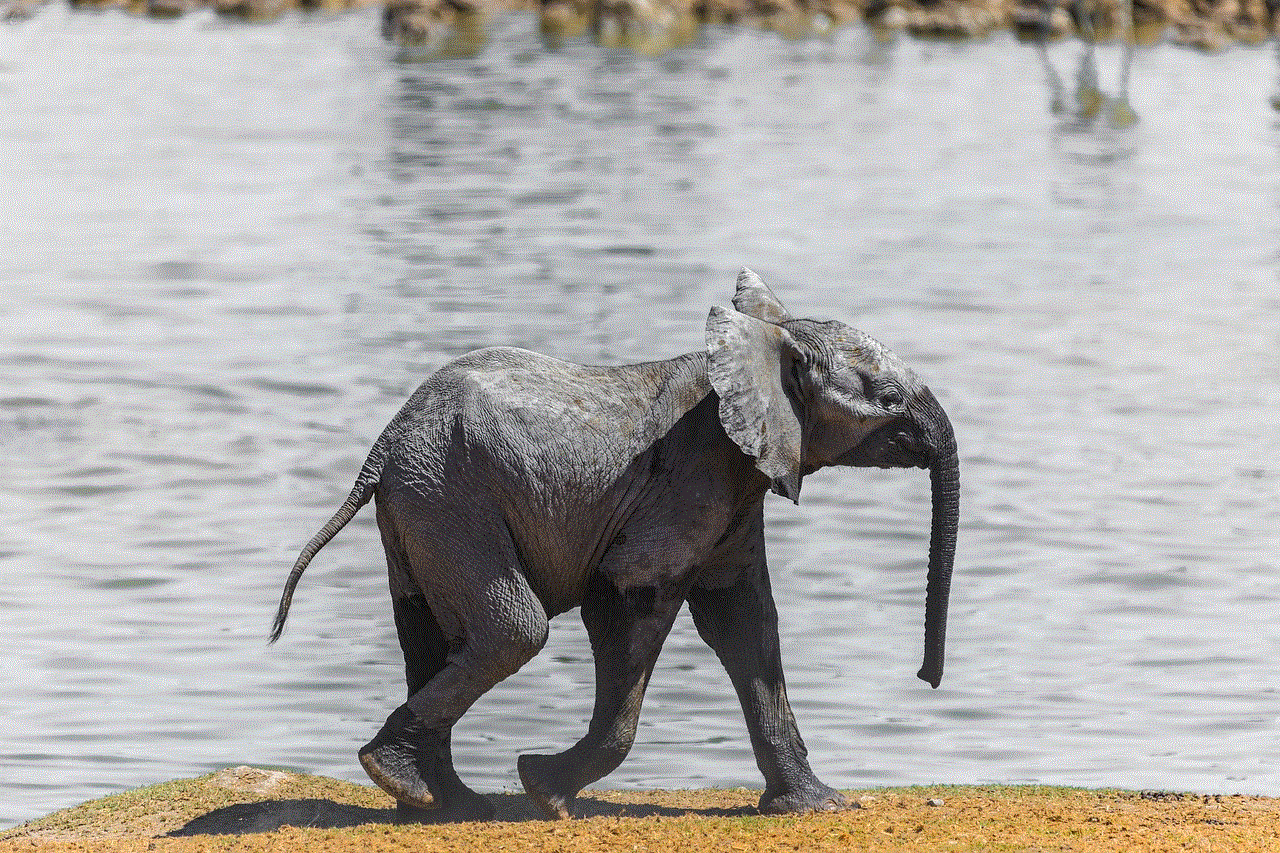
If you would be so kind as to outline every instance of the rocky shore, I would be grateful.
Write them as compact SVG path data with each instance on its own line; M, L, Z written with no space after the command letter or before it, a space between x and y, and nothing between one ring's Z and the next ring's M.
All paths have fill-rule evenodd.
M766 818L752 808L760 793L746 790L583 792L574 821L545 821L522 793L489 794L499 818L488 823L397 825L392 801L375 788L320 777L243 767L104 797L0 833L0 851L83 851L186 853L217 850L258 851L324 850L330 853L400 851L600 851L807 851L893 851L897 853L1064 850L1080 853L1164 853L1168 851L1203 850L1271 853L1280 848L1280 799L1160 792L1102 791L1036 786L947 786L896 788L846 792L855 807L843 812Z
M1265 41L1280 32L1280 0L67 0L73 7L91 9L118 8L140 15L171 18L210 6L219 14L253 20L269 20L296 9L330 14L379 3L384 7L383 26L386 37L409 44L434 42L454 33L478 32L496 14L535 14L545 35L555 38L589 33L605 44L654 39L676 44L693 36L700 24L744 24L771 28L789 35L821 34L831 28L860 22L886 32L905 31L921 37L976 38L1000 29L1011 29L1027 40L1078 35L1084 38L1151 43L1162 39L1210 50ZM0 0L0 19L15 20L30 16L43 4L61 0Z

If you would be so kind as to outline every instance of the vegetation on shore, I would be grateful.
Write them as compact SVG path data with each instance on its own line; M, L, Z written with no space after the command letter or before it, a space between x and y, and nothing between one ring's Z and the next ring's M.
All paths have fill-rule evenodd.
M1041 786L946 786L891 788L847 792L856 807L837 813L781 817L760 816L753 809L759 792L734 790L589 792L578 802L578 819L556 822L539 819L523 794L492 794L499 818L488 823L396 825L393 802L377 789L326 778L243 767L108 796L0 833L0 853L12 851L175 851L369 851L547 851L554 853L585 851L884 851L1075 851L1097 853L1203 850L1224 851L1280 851L1280 798L1077 789Z

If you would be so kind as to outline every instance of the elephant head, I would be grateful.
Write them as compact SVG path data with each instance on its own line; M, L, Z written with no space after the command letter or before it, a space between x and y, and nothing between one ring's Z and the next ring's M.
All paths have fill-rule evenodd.
M942 676L947 609L958 520L959 474L956 442L949 419L931 391L898 358L874 339L842 323L793 318L766 285L746 268L739 275L733 310L713 308L707 321L708 377L719 398L720 420L727 434L770 480L775 492L798 503L803 475L828 465L928 468L931 474L932 512L927 580L924 663L917 675L936 689Z

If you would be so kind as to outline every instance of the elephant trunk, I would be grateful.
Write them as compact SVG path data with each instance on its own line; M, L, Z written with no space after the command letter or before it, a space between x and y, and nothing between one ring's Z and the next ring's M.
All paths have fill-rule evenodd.
M917 675L936 689L942 678L948 605L959 513L959 469L957 448L952 428L948 418L931 393L927 393L928 401L922 422L928 425L926 429L933 452L930 467L932 513L928 565L925 622L925 644L923 664Z

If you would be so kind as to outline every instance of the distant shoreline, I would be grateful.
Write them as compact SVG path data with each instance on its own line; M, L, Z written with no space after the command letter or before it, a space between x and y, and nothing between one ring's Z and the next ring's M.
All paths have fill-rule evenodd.
M1280 834L1280 798L1083 789L1043 786L941 786L885 788L846 792L855 807L838 813L777 817L759 816L753 807L760 793L746 789L674 791L587 791L578 803L578 819L556 822L541 820L523 793L491 794L500 819L482 824L395 825L393 801L375 788L318 776L242 767L112 795L0 832L0 851L276 851L284 850L367 851L599 851L728 851L732 850L897 851L1060 850L1104 853L1212 849L1216 851L1274 851Z
M837 27L863 23L881 33L905 32L923 38L960 39L982 37L999 30L1011 30L1028 40L1068 37L1153 44L1163 40L1209 51L1265 42L1280 34L1280 5L1249 0L1219 0L1202 3L1185 0L0 0L0 22L20 20L37 14L42 6L60 2L86 10L121 9L140 16L175 18L202 9L213 9L217 14L253 21L271 21L293 10L331 14L378 5L383 7L385 35L406 44L482 39L483 23L503 13L537 14L543 35L553 39L590 33L603 44L617 46L675 45L691 39L700 24L740 24L771 29L796 37L825 33Z

